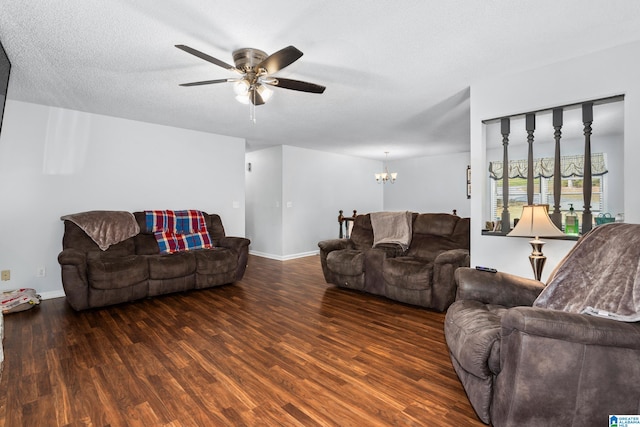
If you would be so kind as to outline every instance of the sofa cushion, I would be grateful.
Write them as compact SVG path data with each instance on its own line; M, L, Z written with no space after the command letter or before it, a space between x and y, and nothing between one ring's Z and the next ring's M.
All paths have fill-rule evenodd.
M468 218L461 218L447 214L418 214L413 225L413 237L407 255L430 261L434 261L441 252L454 249L469 249L469 223Z
M98 289L114 289L125 288L147 280L149 276L147 259L143 256L134 255L120 256L114 256L108 253L104 253L90 252L87 257L87 275L91 287Z
M196 269L198 274L216 274L225 273L236 269L238 261L238 255L236 251L225 248L216 247L211 249L194 251L193 253L196 259Z
M173 254L152 256L148 258L149 266L149 278L155 280L164 279L168 279L186 276L194 274L196 269L196 259L193 252L180 252Z
M158 244L153 234L144 233L140 233L133 238L135 246L135 253L138 255L154 255L159 254L159 249Z
M352 249L344 249L330 252L327 256L327 265L330 270L335 273L345 275L353 276L362 274L364 271L364 252Z
M353 243L355 249L364 250L372 248L374 239L373 230L369 214L364 215L359 215L355 218L353 227L351 232L350 239Z
M418 214L413 224L413 231L418 234L424 234L448 237L452 235L455 229L457 223L460 219L459 217L448 214L434 213L421 213L423 214Z
M416 258L407 256L407 257L388 258L384 260L382 270L384 281L390 285L402 288L417 290L429 289L431 286L433 271L433 265Z
M508 309L503 306L486 304L473 300L460 300L451 305L447 312L444 325L446 339L450 352L464 370L479 378L487 378L500 372L500 351L501 319Z
M215 240L220 239L225 237L225 231L220 216L217 214L204 214L206 223L207 229L211 238Z

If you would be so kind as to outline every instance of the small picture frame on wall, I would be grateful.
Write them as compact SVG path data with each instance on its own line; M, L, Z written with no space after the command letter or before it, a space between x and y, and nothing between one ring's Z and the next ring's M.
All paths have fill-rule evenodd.
M470 199L471 197L471 169L469 164L466 169L466 191L467 199Z

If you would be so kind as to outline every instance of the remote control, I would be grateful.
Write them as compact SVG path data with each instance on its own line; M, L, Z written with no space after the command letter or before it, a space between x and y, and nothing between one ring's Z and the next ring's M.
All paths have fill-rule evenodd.
M495 273L498 271L494 268L479 266L475 266L476 270L488 272Z

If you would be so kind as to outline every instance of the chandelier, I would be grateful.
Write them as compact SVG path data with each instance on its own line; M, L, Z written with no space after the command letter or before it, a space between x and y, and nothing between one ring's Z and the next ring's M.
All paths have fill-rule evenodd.
M389 181L393 184L395 181L397 177L397 173L393 172L389 174L388 168L386 165L386 161L388 157L388 151L386 151L385 154L385 160L384 171L380 173L375 173L375 178L377 183L383 183L383 184Z

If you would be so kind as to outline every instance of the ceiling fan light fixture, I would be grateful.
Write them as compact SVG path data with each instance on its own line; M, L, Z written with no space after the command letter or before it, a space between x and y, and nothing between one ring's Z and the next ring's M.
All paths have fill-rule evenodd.
M250 84L247 80L243 79L237 81L234 85L234 92L235 92L237 96L248 96L248 93L250 88Z
M258 85L256 89L258 93L262 98L264 102L266 102L270 99L273 94L273 91L264 85L260 84L262 85Z
M174 45L178 48L201 59L228 70L242 74L242 78L232 78L211 80L180 84L180 86L196 86L228 82L234 82L234 91L237 101L243 104L251 104L250 115L251 120L255 122L255 106L263 105L271 98L273 91L265 85L280 87L286 89L310 93L323 93L325 87L311 83L292 79L279 79L270 75L290 65L299 59L304 54L293 46L288 46L270 55L260 50L252 48L244 48L233 51L234 66L211 56L205 53L185 45Z
M245 94L236 96L235 99L242 104L247 105L250 103L249 93L247 93Z

